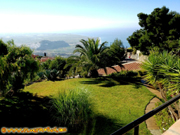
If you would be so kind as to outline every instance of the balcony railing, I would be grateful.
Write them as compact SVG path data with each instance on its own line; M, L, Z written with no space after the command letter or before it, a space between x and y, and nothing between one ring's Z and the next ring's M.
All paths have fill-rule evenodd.
M120 135L124 134L134 128L134 135L139 135L139 124L140 124L157 113L170 105L179 99L180 99L180 94L175 97L166 102L153 110L149 112L141 117L140 117L134 121L125 126L111 134L112 135Z

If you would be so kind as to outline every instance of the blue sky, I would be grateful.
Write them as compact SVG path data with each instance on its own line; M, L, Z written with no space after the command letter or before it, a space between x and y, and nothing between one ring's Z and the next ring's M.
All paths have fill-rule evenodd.
M41 32L63 32L77 30L112 28L139 28L137 14L141 12L149 14L153 11L154 8L165 6L169 8L171 12L172 11L176 11L180 14L180 0L0 0L0 6L1 4L0 13L0 19L1 17L0 26L0 33L8 33Z

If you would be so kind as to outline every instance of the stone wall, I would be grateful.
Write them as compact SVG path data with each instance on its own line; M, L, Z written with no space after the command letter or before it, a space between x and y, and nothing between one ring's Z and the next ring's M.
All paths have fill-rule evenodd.
M149 57L146 55L142 55L142 53L138 60L139 62L143 62Z
M148 56L146 55L142 55L142 53L138 50L137 49L136 54L132 54L132 52L127 52L127 58L129 58L129 55L131 59L134 59L140 61L138 62L142 62L148 58Z

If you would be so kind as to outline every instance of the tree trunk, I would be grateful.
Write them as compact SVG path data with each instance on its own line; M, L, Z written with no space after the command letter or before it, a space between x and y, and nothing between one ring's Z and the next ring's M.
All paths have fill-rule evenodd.
M176 114L174 110L171 106L170 104L168 107L169 111L171 114L172 119L175 121L177 121L179 118L177 114ZM162 85L159 83L158 82L159 87L162 97L166 102L167 100L166 95L163 90Z
M98 73L96 69L94 69L90 71L90 77L96 78L96 76L97 78L99 74Z

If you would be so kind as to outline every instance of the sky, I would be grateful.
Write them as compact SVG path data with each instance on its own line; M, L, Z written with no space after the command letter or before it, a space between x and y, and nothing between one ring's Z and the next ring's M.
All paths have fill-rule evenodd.
M180 0L0 0L0 6L1 4L0 13L0 19L1 17L0 26L0 33L26 33L59 32L65 32L83 30L97 29L112 28L139 28L138 22L139 22L137 14L141 12L148 14L150 14L154 9L160 7L165 6L171 10L169 11L175 11L180 13Z

